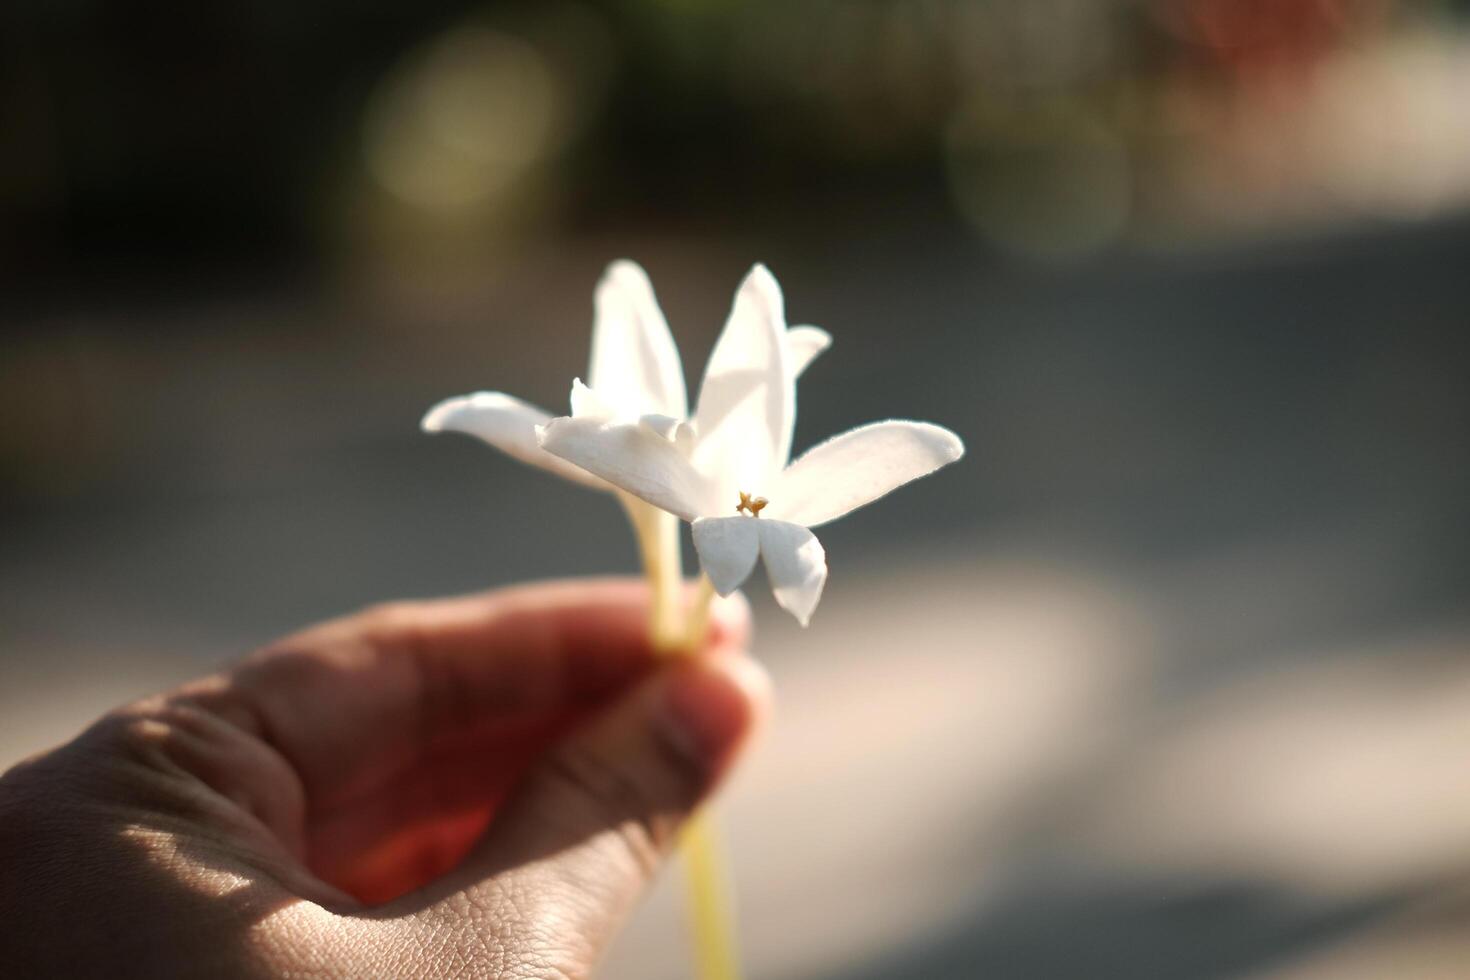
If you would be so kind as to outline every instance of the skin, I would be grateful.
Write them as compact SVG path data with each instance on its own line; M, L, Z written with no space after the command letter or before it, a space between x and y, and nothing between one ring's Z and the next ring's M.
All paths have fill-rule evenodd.
M558 980L586 977L666 857L680 823L715 789L761 721L769 698L765 674L744 654L748 618L742 602L716 603L706 647L691 658L660 657L647 644L647 592L639 582L604 580L539 584L449 600L391 604L317 626L271 645L224 671L111 712L67 745L13 767L0 781L0 974L31 977L481 977Z

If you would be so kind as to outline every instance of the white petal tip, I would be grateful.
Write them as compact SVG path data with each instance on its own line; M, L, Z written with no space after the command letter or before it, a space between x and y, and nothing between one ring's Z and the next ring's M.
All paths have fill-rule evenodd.
M478 393L473 395L458 396L443 400L429 409L420 421L420 430L426 433L437 433L456 429L454 418L467 410L471 410L482 404L492 393Z
M964 444L960 437L948 429L936 426L940 431L941 449L951 462L957 461L965 455L966 449Z
M766 289L780 290L776 279L768 266L758 261L751 268L747 274L745 282L761 286Z
M832 344L832 335L827 331L814 325L803 324L789 327L788 333L799 333L815 354L825 352Z
M804 629L807 625L821 598L828 576L824 548L808 528L780 521L758 521L761 550L773 595L778 605L792 615Z
M811 623L811 616L817 611L816 602L812 603L810 608L802 608L793 602L789 605L781 601L782 597L778 594L776 598L776 605L791 613L791 619L797 620L797 625L806 630Z
M741 582L728 582L718 583L711 579L711 584L716 594L723 599L739 593Z
M422 431L430 433L449 431L472 431L468 426L474 413L500 411L525 411L526 404L504 393L491 391L452 397L433 406L421 419L420 426Z
M727 596L737 590L752 574L758 557L758 529L754 520L743 517L723 517L719 518L699 518L692 522L691 534L701 568L719 595Z
M618 259L607 266L595 289L594 301L599 310L605 313L613 309L614 304L619 305L634 302L643 295L652 296L652 283L645 270L637 263L627 259Z
M603 272L603 282L625 279L631 277L641 280L647 280L647 273L640 264L630 259L622 258L610 262Z
M700 555L701 570L710 581L716 593L723 598L737 592L753 573L756 560L754 541L747 555L741 555L741 546L727 544L723 547L718 542L715 547L725 553L714 552L707 545Z
M930 422L900 422L900 424L910 426L915 435L919 436L936 461L935 469L959 460L964 456L966 450L963 442L959 436L945 427Z

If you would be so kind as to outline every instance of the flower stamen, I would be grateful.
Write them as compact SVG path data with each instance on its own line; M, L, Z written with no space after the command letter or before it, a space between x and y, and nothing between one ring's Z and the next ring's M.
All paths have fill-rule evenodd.
M761 510L768 505L769 501L763 497L752 497L743 491L739 491L739 502L737 506L737 513L744 513L748 511L750 517L758 517Z

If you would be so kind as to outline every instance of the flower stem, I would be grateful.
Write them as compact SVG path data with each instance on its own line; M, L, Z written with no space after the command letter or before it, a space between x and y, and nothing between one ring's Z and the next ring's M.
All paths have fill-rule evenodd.
M732 904L719 828L713 814L706 809L693 815L684 828L680 839L689 905L689 917L694 939L697 976L700 980L739 980L740 970L733 925Z
M694 597L681 622L680 600L683 587L678 519L628 497L623 502L635 531L652 596L650 615L650 635L655 648L674 656L692 656L702 648L709 622L709 609L715 592L707 576L701 575ZM697 980L739 980L740 974L732 912L733 906L717 824L708 809L696 812L684 826L679 843L684 867Z
M679 594L681 590L682 576L678 519L626 494L619 494L635 532L643 565L651 589L650 636L655 649L666 652L676 652L683 638L680 626Z
M710 607L715 594L714 587L708 576L701 574L696 591L686 616L683 634L683 646L691 652L702 648L708 628Z
M719 826L712 811L707 808L694 813L682 831L680 845L684 866L690 925L694 941L698 980L739 980L740 972L733 913L733 894L726 871L726 863ZM708 628L710 606L715 593L710 578L702 574L685 618L681 648L685 655L692 655L702 648Z

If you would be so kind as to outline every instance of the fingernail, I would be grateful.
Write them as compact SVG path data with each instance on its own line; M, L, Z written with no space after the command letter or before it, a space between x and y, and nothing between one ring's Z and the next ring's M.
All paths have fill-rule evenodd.
M702 658L676 668L665 691L660 720L669 738L678 745L696 762L713 769L722 763L752 729L762 714L769 697L769 678L757 662L743 655Z

